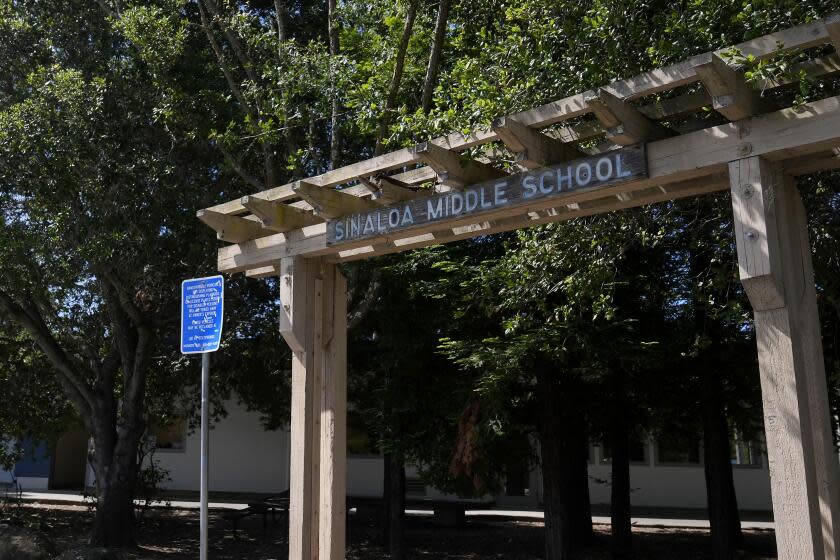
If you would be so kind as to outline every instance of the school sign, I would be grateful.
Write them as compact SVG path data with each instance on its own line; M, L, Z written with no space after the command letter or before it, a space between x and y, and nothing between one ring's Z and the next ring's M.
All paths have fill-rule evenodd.
M647 164L643 145L628 147L601 155L584 158L545 168L515 174L497 180L480 183L466 188L384 206L371 211L353 214L327 221L327 245L344 243L424 226L434 222L493 212L502 208L526 206L533 201L562 197L567 193L583 189L592 189L647 177Z

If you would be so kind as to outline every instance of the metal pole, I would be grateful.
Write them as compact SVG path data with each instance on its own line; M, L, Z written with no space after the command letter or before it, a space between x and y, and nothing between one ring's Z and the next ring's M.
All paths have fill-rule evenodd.
M209 394L210 372L210 353L206 352L202 354L201 408L201 440L200 451L201 455L200 476L200 560L207 560L208 556L208 496L209 474Z

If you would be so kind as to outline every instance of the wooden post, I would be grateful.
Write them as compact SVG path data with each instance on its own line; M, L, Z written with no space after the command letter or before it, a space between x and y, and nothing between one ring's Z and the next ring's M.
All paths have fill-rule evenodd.
M290 257L282 260L280 265L281 333L293 351L292 380L289 539L289 560L340 560L344 559L346 486L346 284L336 266L317 259Z
M840 507L836 493L840 479L837 455L833 449L821 339L805 212L793 179L784 177L780 168L759 157L752 157L731 162L729 168L740 277L754 310L766 434L779 559L837 559Z

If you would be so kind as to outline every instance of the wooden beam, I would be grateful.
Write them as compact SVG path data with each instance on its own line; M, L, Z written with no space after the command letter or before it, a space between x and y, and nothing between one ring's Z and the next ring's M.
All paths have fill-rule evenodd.
M471 160L463 162L460 155L454 151L443 148L431 142L423 142L415 146L412 150L417 159L425 163L435 171L441 184L453 188L460 189L472 184L504 176L504 173L487 164Z
M840 53L840 12L835 12L825 18L825 27L830 39L830 41L834 47L836 52Z
M666 67L655 69L633 77L614 82L608 86L609 91L624 100L628 101L695 82L699 79L694 67L710 60L711 53L705 53ZM741 53L763 59L780 52L779 44L782 52L805 49L826 43L830 40L827 28L839 16L835 14L824 20L818 20L750 40L735 46ZM342 167L308 179L312 183L325 187L336 186L366 176L410 165L417 160L410 150L404 149ZM576 94L545 105L510 115L514 119L529 127L541 128L586 114L590 111L584 98L584 94ZM463 150L499 139L493 130L476 130L466 134L455 132L435 139L430 142L450 150ZM294 196L291 183L256 193L261 198L271 200ZM239 199L212 207L210 210L226 214L241 213L245 211ZM725 47L714 52L724 53L732 47Z
M527 169L535 169L570 160L584 156L583 152L574 146L548 136L521 123L510 117L501 117L493 121L492 128L502 141L515 155L517 163Z
M199 210L196 215L203 222L217 232L217 238L220 240L233 243L238 243L267 235L271 233L263 228L259 222L255 219L250 219L223 214L209 210Z
M409 200L429 194L424 191L420 191L408 184L388 176L380 176L375 178L359 178L360 182L371 192L371 199L377 203L383 205L392 204L396 202Z
M288 293L285 300L281 290L281 302L294 310L293 322L281 328L281 332L292 349L292 379L290 441L290 457L289 560L312 560L318 558L319 530L320 453L321 379L323 363L320 357L320 343L319 338L323 323L319 320L323 296L315 290L321 260L297 258L281 261L281 269L290 276L290 286L294 286L294 290ZM295 335L290 339L288 334L293 331Z
M785 173L795 177L815 173L840 169L840 147L835 149L820 153L810 155L785 163L784 169Z
M277 276L280 274L280 270L278 266L272 265L261 267L253 269L249 269L245 271L245 276L249 278L261 279L266 278Z
M252 195L242 197L241 201L242 205L254 214L261 222L263 227L278 232L288 231L323 221L322 219L310 212L279 202L266 200Z
M606 138L620 145L631 145L641 142L665 138L671 135L669 131L643 115L637 108L621 99L606 89L602 88L595 92L589 92L586 96L587 105L606 131Z
M728 120L735 121L750 117L762 111L767 105L766 101L760 97L759 92L751 87L746 81L743 75L727 64L720 55L713 54L710 61L696 66L695 70L700 77L703 84L711 96L713 109L725 116Z
M320 486L318 560L345 560L347 484L346 460L347 444L347 292L346 280L335 265L324 263L321 268L322 298L322 326L321 348L323 367L320 390L321 407L320 430Z
M781 167L757 156L730 162L729 167L740 277L754 310L766 438L779 558L816 559L837 559L840 515L840 501L836 489L840 483L840 470L833 444L816 297L805 213L793 180L782 176Z
M391 245L379 244L340 252L325 258L331 262L346 262L439 244L448 243L471 238L477 235L486 235L562 221L574 218L615 211L681 198L725 190L729 184L728 177L722 173L711 176L687 181L665 187L653 187L642 191L630 193L631 196L621 199L615 196L604 197L585 204L571 204L567 206L553 207L508 217L492 222L484 221L457 228L421 234L406 238L395 240Z
M315 213L323 218L331 219L345 215L370 210L378 206L369 200L328 187L321 187L306 181L297 181L293 189L295 193L305 199L313 208Z
M789 108L751 119L745 123L729 123L647 144L648 178L618 185L606 191L582 191L567 193L570 202L590 200L619 192L629 192L714 174L726 169L728 162L746 155L760 155L772 160L789 160L829 150L840 144L840 96L808 103L798 110ZM371 245L367 242L345 246L326 246L326 224L318 224L292 232L281 233L233 246L220 248L218 254L218 267L221 272L235 272L266 265L285 256L300 254L311 256L326 255L359 246ZM507 217L504 213L486 215L487 221ZM416 231L411 235L422 235L424 231ZM540 205L533 205L533 210L540 210ZM452 221L452 227L463 224ZM450 221L439 228L446 229ZM385 238L382 243L392 240Z

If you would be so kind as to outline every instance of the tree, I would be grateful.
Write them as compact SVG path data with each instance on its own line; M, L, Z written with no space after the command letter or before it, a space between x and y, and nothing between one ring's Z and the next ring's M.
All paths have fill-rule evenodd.
M91 461L96 478L97 508L91 541L106 546L131 544L134 530L133 499L139 464L137 452L147 424L146 396L149 383L178 393L194 382L193 373L176 353L179 279L211 273L212 237L193 216L194 210L216 201L227 187L208 142L207 114L224 114L194 88L207 83L204 57L180 12L166 11L167 5L97 5L81 2L52 2L2 5L3 40L19 62L1 73L3 104L0 110L0 231L0 262L6 271L0 283L0 315L5 333L15 340L29 340L37 349L15 363L49 364L50 380L42 388L60 387L64 399L53 393L26 401L31 434L49 433L50 423L37 412L58 401L70 404L94 440ZM24 426L4 421L4 436L25 434ZM247 345L241 327L233 330L238 344ZM229 286L235 294L242 282Z

